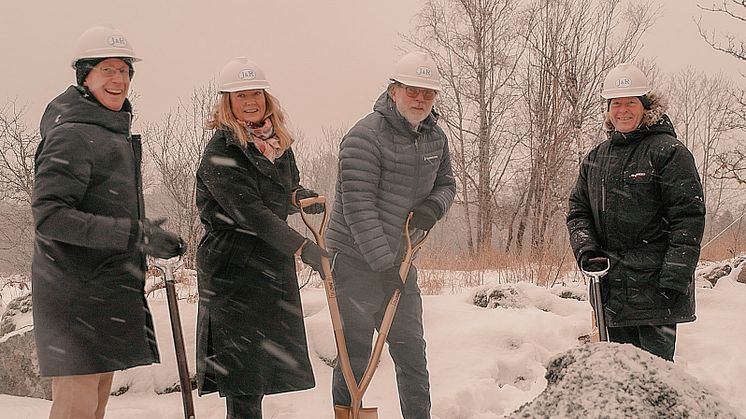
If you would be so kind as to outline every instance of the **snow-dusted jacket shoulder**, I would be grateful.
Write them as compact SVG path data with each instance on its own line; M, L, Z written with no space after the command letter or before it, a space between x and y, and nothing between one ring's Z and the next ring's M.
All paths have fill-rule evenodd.
M698 259L704 227L705 208L701 183L692 153L676 137L674 129L657 96L651 94L651 109L646 112L641 128L626 134L609 130L609 139L595 147L582 162L578 179L570 197L567 223L571 245L578 261L584 252L602 250L609 254L613 266L602 286L603 297L609 326L618 326L679 323L694 320L694 272ZM676 300L670 301L663 289L672 289L683 293Z
M141 149L139 138L130 134L131 115L129 101L120 112L111 111L77 88L71 86L48 105L41 122L41 141L35 156L35 180L31 205L36 230L35 247L32 268L35 333L41 373L46 376L86 374L117 370L158 361L151 316L144 297L144 255L135 248L133 239L135 222L144 216L140 169Z
M364 262L374 271L382 271L401 261L403 250L403 226L408 213L416 206L427 200L434 202L439 210L439 219L447 212L453 201L456 191L446 134L436 124L437 116L433 111L416 132L398 112L388 93L384 92L376 102L373 112L358 122L343 139L340 146L335 202L328 231L326 237L329 248Z

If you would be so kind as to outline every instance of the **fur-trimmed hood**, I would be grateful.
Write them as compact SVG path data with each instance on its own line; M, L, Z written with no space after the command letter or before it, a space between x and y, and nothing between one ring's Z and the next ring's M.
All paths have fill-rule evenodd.
M644 114L639 128L648 128L654 125L660 121L666 113L668 107L668 103L667 99L658 93L654 92L646 94L650 102L650 109L647 109ZM614 131L615 129L610 119L607 111L605 115L604 128L607 131Z

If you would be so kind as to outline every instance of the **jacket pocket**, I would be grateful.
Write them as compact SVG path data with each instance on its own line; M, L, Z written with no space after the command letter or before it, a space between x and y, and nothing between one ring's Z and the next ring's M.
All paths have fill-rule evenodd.
M653 253L638 253L624 258L621 263L624 271L626 300L630 308L651 310L671 307L675 303L662 295L660 287L660 278L662 263L662 259Z

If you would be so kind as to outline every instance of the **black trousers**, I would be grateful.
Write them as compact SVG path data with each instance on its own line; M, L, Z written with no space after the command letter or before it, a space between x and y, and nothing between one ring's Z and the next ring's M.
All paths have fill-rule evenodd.
M226 396L226 404L227 412L226 419L262 419L262 403L263 395L242 395L238 396Z
M629 343L651 353L669 361L673 362L675 349L676 333L676 324L669 324L669 325L645 326L608 327L609 341L619 343Z

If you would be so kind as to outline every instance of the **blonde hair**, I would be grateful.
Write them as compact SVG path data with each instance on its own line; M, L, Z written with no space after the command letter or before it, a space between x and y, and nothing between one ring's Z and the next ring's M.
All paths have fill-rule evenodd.
M247 132L245 124L237 119L231 110L230 93L226 92L221 92L212 114L206 124L206 129L220 129L230 131L233 135L243 146L247 146L251 141ZM286 125L285 117L280 105L278 99L265 90L263 90L266 103L266 110L262 120L269 118L272 123L276 137L283 151L287 150L293 142L293 140Z

